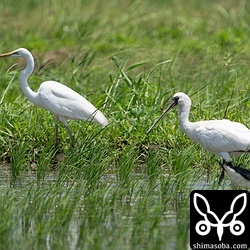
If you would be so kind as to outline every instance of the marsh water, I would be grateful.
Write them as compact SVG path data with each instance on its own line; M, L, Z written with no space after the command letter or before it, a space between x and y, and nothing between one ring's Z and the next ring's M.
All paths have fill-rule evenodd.
M182 249L178 241L180 237L185 242L184 246L188 250L189 233L188 235L189 215L188 200L184 201L182 207L180 199L189 196L190 188L186 187L185 190L172 190L173 194L169 195L164 202L166 194L162 194L162 188L159 180L156 181L149 195L145 190L145 186L148 181L143 174L137 174L133 176L134 181L131 188L124 194L115 195L113 190L117 189L117 176L114 174L108 174L102 175L99 181L101 183L92 194L93 196L97 196L98 192L102 192L102 188L105 187L100 199L105 199L99 203L99 200L92 202L92 196L86 194L87 190L83 190L82 194L75 195L78 183L69 184L65 182L65 186L60 182L61 187L54 192L54 187L58 185L58 178L57 173L52 172L44 177L41 184L37 180L36 172L24 173L13 183L9 164L0 166L0 186L2 198L5 196L14 197L12 203L8 204L6 209L13 210L13 215L10 211L7 225L10 225L12 235L11 239L25 245L25 239L27 232L36 237L40 234L37 233L38 227L52 227L42 231L42 238L35 243L28 243L31 245L35 244L40 249L39 243L45 249L55 249L56 242L62 240L63 243L58 244L66 249L89 249L96 244L91 241L99 241L100 249L130 249L136 246L140 249ZM46 220L37 219L38 216L52 218L57 221L56 217L58 216L60 220L64 220L64 214L67 209L67 203L74 203L74 199L77 199L74 206L73 211L66 225L67 229L64 229L63 223L55 229L53 224L47 224ZM189 182L193 189L200 189L209 188L206 178L198 180L194 183ZM20 204L26 204L26 211L30 205L38 210L33 214L24 215L23 209ZM60 215L57 211L60 207L62 202L66 208ZM85 222L89 234L83 233ZM45 213L40 207L48 205L45 209ZM38 221L47 225L38 225ZM149 246L145 245L149 239ZM92 240L90 230L93 230L92 235ZM13 216L16 222L12 222ZM99 234L99 238L96 240L97 234ZM45 196L43 201L41 196ZM49 195L51 200L48 202ZM172 185L170 181L168 185ZM20 206L19 210L16 206ZM70 193L72 189L72 196ZM63 241L61 238L63 234Z

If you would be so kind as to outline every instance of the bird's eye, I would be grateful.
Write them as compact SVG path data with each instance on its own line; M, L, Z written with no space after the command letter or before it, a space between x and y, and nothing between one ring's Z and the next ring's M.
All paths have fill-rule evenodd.
M174 101L177 105L178 103L179 97L177 96L175 97L173 97L173 103Z

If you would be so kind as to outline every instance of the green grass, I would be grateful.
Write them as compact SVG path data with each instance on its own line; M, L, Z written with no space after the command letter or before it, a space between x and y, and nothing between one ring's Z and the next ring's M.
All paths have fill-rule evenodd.
M77 0L69 1L27 0L23 1L5 0L0 3L1 38L0 52L6 52L22 47L29 49L35 57L35 72L29 79L31 88L37 90L42 81L53 79L62 82L84 96L102 111L111 124L103 129L94 124L73 120L68 124L78 140L76 148L72 149L67 133L61 124L59 132L60 140L60 154L56 154L54 147L54 120L50 113L31 104L22 93L19 84L19 72L24 66L23 61L12 58L1 59L0 64L0 157L0 243L1 249L187 249L189 238L189 194L194 189L230 188L231 183L227 180L219 188L217 182L220 170L218 164L219 158L206 152L187 138L179 129L176 109L171 113L147 136L145 132L168 104L166 100L179 90L190 95L193 102L190 121L227 118L249 125L250 91L248 84L250 76L249 69L250 52L249 33L249 17L250 5L248 1L221 0L163 1L97 1ZM249 167L249 157L244 155L234 161Z

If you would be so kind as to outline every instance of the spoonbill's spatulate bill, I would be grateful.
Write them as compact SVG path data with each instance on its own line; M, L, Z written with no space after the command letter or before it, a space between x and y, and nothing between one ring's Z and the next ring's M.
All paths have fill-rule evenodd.
M23 92L29 100L31 102L49 111L54 114L55 122L55 145L58 145L59 142L58 137L58 124L60 120L65 126L74 146L75 140L69 128L67 123L67 119L76 120L82 120L91 121L99 124L102 126L108 125L108 122L104 115L88 101L83 97L68 87L58 82L54 81L46 81L41 84L37 92L32 91L28 84L28 76L33 72L34 66L34 60L32 55L26 48L20 48L15 51L0 55L0 57L21 57L25 59L27 64L25 69L21 71L20 80L21 87Z
M235 185L241 187L246 188L250 188L250 171L244 168L232 166L232 165L229 161L229 163L224 162L221 166L222 166L222 171L221 175L219 179L219 183L221 182L224 177L224 172L226 172L228 176L233 182Z
M183 92L179 92L174 95L172 99L172 102L166 110L153 124L146 132L148 134L162 117L169 111L176 106L180 107L179 108L179 121L181 130L192 140L201 144L204 149L217 155L221 156L227 163L232 161L231 160L230 156L238 156L245 152L250 152L250 130L245 126L243 124L224 119L220 120L213 120L193 122L189 122L189 116L191 104L190 98Z

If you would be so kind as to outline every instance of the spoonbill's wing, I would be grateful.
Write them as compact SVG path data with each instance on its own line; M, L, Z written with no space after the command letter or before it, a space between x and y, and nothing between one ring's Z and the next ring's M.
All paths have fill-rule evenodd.
M248 151L250 148L250 130L242 124L233 122L226 120L218 120L220 121L214 120L216 121L206 121L197 123L197 127L195 130L196 135L195 136L197 142L198 142L207 150L214 153L225 152L235 152Z

